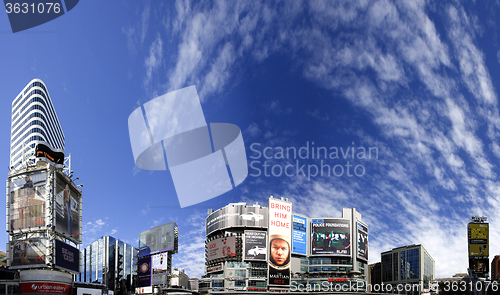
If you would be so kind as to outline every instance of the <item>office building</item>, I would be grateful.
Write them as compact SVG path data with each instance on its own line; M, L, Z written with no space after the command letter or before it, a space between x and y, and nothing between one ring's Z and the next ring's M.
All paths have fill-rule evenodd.
M173 288L189 289L190 284L189 283L189 278L184 269L180 268L172 267L171 275L170 280L170 287Z
M430 283L435 279L435 264L434 260L422 245L410 245L392 249L392 250L381 253L381 260L382 282L393 286L392 288L396 293L403 294L420 294L430 289ZM414 288L397 291L397 285L419 286Z
M99 283L104 284L117 295L126 294L135 291L135 282L137 274L137 263L138 249L115 238L110 236L104 236L93 242L81 251L82 270L78 277L79 282L92 283Z
M500 255L495 255L491 263L491 279L494 280L500 279Z
M381 285L382 281L381 262L379 262L372 264L368 265L369 272L368 281L368 285L371 286L377 285ZM367 290L373 293L375 293L374 290ZM380 289L379 292L381 292Z
M64 161L64 152L65 138L47 88L41 79L33 79L23 89L12 102L11 132L10 153L10 165L11 169L17 170L24 165L25 166L35 159L35 151L38 144L41 150L45 152L51 151L51 156L61 154Z
M206 275L199 280L199 292L215 292L230 293L235 291L244 292L283 292L324 291L321 286L329 285L330 291L346 291L338 288L356 283L360 292L364 292L368 273L368 226L361 221L361 214L354 209L343 208L342 217L310 217L293 213L291 202L284 198L276 199L270 196L267 207L242 203L232 203L216 211L210 211L206 221Z

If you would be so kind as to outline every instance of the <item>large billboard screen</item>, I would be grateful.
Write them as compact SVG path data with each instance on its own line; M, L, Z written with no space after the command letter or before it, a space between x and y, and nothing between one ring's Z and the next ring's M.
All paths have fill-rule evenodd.
M146 231L140 233L139 240L139 257L157 253L169 251L174 249L175 245L175 234L174 230L177 226L174 222L170 222L150 229Z
M138 259L138 286L141 287L146 287L151 286L151 273L152 275L151 266L151 256L146 256L148 257L143 257Z
M206 218L206 234L208 235L217 230L233 227L249 227L268 228L268 208L257 206L247 206L243 204L238 204L234 205L229 205L214 212Z
M207 261L211 261L215 259L229 257L236 257L235 249L236 251L236 237L230 236L231 237L226 237L213 240L207 243L206 247L207 257Z
M58 240L55 240L55 249L56 253L55 258L55 267L60 268L73 272L78 273L80 272L80 253L78 249Z
M489 238L489 223L469 223L468 228L469 257L482 258L488 258L489 256L488 238Z
M312 227L311 228L312 235L311 244L311 255L322 255L326 254L351 256L350 220L341 219L312 219L311 222Z
M267 253L266 241L267 236L266 232L262 231L253 231L247 230L244 234L244 260L255 260L266 261Z
M30 239L17 240L10 243L10 251L9 255L10 261L10 267L13 269L29 268L38 267L47 267L46 260L48 253L48 242L46 239L38 238L28 238Z
M357 258L363 260L368 261L368 227L364 224L358 221L357 224L358 243L357 248Z
M60 173L56 172L55 192L55 230L59 233L67 236L68 238L81 243L81 215L80 217L81 209L81 194L67 178Z
M8 231L16 231L28 229L34 229L38 227L45 227L47 190L46 186L47 176L47 171L45 170L29 172L21 175L14 176L9 179L9 211L7 212L9 215L9 226Z
M307 244L307 219L303 217L295 216L294 214L293 219L292 244L292 253L306 255L308 250L306 248Z
M268 286L285 287L290 285L290 271L291 249L292 217L292 203L278 199L270 198L268 202L269 214L269 253Z

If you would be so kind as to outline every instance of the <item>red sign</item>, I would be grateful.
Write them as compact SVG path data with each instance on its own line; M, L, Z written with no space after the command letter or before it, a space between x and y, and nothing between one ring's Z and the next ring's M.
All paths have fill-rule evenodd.
M345 282L349 280L346 278L330 278L329 277L328 282Z
M71 285L67 284L56 283L42 282L27 282L23 283L20 283L20 294L27 293L41 293L60 294L64 294L68 295L72 293L71 290Z

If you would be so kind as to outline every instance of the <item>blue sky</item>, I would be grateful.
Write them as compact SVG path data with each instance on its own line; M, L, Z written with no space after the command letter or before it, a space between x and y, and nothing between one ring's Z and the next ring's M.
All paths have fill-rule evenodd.
M408 244L422 244L436 261L436 277L450 276L467 268L467 224L471 215L488 216L490 224L490 257L500 253L499 209L500 121L497 77L500 69L500 48L497 18L500 8L496 2L414 1L407 3L384 1L288 1L276 3L243 2L129 1L123 2L81 1L71 12L50 22L23 32L12 34L6 13L0 13L0 104L0 160L8 174L11 102L25 85L35 77L42 79L47 86L66 137L66 153L72 155L72 168L83 184L83 247L103 235L110 235L137 246L140 231L174 220L180 228L179 254L175 255L173 265L185 268L190 277L199 277L203 274L204 252L204 222L208 208L216 209L230 202L243 201L266 204L269 195L291 198L295 212L314 217L341 217L342 208L355 207L362 215L370 230L370 263L380 261L380 252ZM204 203L181 209L169 171L146 171L135 167L128 132L127 119L134 109L159 95L191 85L196 86L207 122L233 123L242 129L249 164L264 170L264 161L278 172L287 165L308 167L325 165L357 168L358 176L336 170L337 176L264 176L251 167L247 179L235 189ZM339 158L279 159L276 148L312 146L339 151ZM255 149L261 151L268 146L273 159L256 158ZM370 158L357 155L363 149L375 148L379 154ZM355 157L343 156L339 150L355 149ZM0 234L0 244L5 245L9 238Z

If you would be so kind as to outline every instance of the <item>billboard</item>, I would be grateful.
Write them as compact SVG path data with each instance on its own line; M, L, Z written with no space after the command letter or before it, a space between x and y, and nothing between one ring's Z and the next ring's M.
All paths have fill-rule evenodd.
M168 253L164 252L166 253L160 253L152 256L152 269L154 273L163 272L163 273L168 270Z
M174 250L175 244L175 229L177 226L174 222L170 222L150 229L146 231L140 233L139 242L139 257L140 257L152 254Z
M71 284L58 283L48 282L24 282L19 285L20 290L19 294L48 294L53 295L55 294L68 295L72 294L72 288Z
M268 258L269 256L268 282L268 286L286 287L290 285L290 271L291 249L292 217L292 204L286 201L270 198L268 202L269 214L269 243Z
M252 231L248 230L244 232L244 260L257 260L266 261L267 255L267 249L266 244L267 236L266 232L262 231Z
M487 276L489 272L489 259L487 258L469 258L469 267L472 273L476 275L483 276Z
M488 245L489 231L489 223L468 223L468 233L469 253L469 257L485 258L489 258L489 249Z
M306 255L307 253L306 245L307 237L307 219L303 217L295 216L294 214L293 219L292 244L292 253Z
M47 170L40 170L38 171L33 171L9 178L9 186L8 190L9 196L8 227L9 232L40 227L46 227L46 208L47 190L46 186L47 176Z
M357 258L363 260L368 261L368 227L364 224L358 221L357 224L358 243L357 248Z
M80 253L78 249L67 244L59 240L55 240L55 267L64 269L72 272L79 273L80 271Z
M75 188L74 184L65 176L58 172L56 172L55 192L55 228L56 232L65 235L70 239L77 242L81 242L81 192Z
M146 256L148 257L143 257L138 259L138 276L137 274L138 280L138 286L141 287L146 287L151 286L151 256Z
M327 254L351 256L350 220L340 219L311 219L311 226L312 237L311 242L311 255Z
M9 243L10 245L9 257L10 259L10 268L13 269L29 268L38 267L47 267L46 261L46 257L48 253L48 240L40 238L32 238L13 241Z
M206 222L206 234L208 235L217 230L233 227L249 227L268 228L268 208L257 206L247 206L244 204L235 204L233 205L229 205L214 212L207 217Z
M208 242L206 246L207 257L207 261L211 261L215 259L229 257L235 257L236 255L235 251L236 247L236 237L232 236L220 238Z

